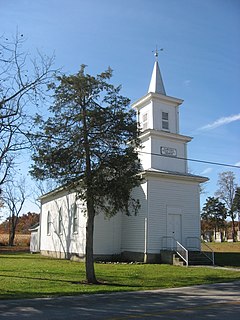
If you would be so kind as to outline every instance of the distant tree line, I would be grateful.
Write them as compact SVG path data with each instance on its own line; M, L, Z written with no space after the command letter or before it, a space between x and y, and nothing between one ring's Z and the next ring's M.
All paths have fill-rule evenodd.
M28 213L22 215L18 217L18 222L16 228L16 233L24 234L28 234L30 233L29 228L30 228L34 225L36 225L39 221L39 214L37 213L28 212ZM0 232L1 234L5 234L9 233L9 229L11 225L11 221L12 217L10 217L0 224Z
M236 236L237 234L236 230L240 231L240 187L236 183L236 178L234 173L230 171L219 173L218 188L216 192L214 197L209 196L206 201L202 209L201 218L201 224L202 232L211 231L217 232L221 231L225 231L228 233L230 226L231 230L231 237L235 242L237 238ZM226 220L230 217L230 223Z

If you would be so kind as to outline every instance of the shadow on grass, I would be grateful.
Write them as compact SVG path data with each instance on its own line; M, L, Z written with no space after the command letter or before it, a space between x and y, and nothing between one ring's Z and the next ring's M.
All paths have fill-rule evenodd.
M71 284L76 285L89 285L94 286L92 285L101 286L120 287L126 287L139 288L139 285L135 285L118 283L109 282L105 280L99 279L97 284L89 284L86 280L82 280L76 281L64 279L56 279L50 278L34 277L9 275L1 275L0 273L0 277L14 279L12 278L29 280L38 281L43 281L58 282ZM151 287L153 286L148 286Z
M28 252L1 252L1 249L0 251L0 259L32 259L41 259L48 258L43 256L42 256L39 254L32 254Z

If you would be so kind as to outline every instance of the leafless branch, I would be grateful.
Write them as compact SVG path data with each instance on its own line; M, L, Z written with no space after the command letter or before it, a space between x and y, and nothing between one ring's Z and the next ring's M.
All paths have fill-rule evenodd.
M25 42L24 36L17 32L16 36L11 39L4 37L0 37L0 186L5 182L10 171L14 164L14 159L18 152L29 146L29 142L26 138L30 120L30 115L27 109L30 110L45 93L44 87L48 84L55 71L51 69L53 64L53 57L49 58L38 52L38 58L32 59L28 53L23 50L23 45Z

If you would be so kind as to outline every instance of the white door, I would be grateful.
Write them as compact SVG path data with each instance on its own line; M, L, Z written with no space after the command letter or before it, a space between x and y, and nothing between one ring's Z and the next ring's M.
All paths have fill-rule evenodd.
M181 243L182 239L182 227L181 214L168 214L167 232L167 234L169 237L173 237L173 238Z

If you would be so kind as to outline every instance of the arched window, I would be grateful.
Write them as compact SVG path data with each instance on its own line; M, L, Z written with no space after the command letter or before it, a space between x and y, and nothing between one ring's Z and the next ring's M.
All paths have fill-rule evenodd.
M48 211L47 218L47 235L50 235L51 233L51 215L50 211Z

